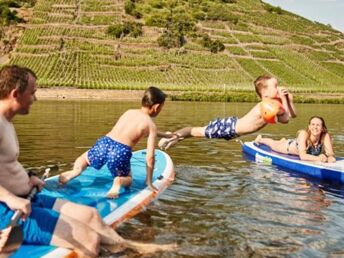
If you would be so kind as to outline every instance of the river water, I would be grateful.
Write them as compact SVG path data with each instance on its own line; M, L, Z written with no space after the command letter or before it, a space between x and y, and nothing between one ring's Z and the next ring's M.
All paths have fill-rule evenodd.
M117 230L126 238L156 243L168 243L175 242L179 245L176 251L156 254L144 257L344 257L344 187L303 177L271 166L254 163L244 156L239 143L235 141L196 139L187 139L168 151L175 165L176 177L174 182L157 201L136 217L121 225ZM43 170L49 166L55 174L71 168L75 158L89 148L98 137L108 132L122 113L129 108L139 108L139 102L73 101L39 101L33 105L30 115L15 118L15 124L21 148L20 159L25 167ZM162 112L155 120L160 131L172 131L185 126L203 126L214 118L233 115L242 116L255 104L249 103L215 103L167 102ZM333 136L336 156L344 156L344 140L343 105L331 105L299 104L297 106L298 117L286 125L271 125L258 132L277 139L283 137L295 137L297 130L306 127L310 116L319 115L325 118L329 131ZM139 257L135 253L125 252L113 257ZM253 140L258 134L254 134L240 138L244 141ZM138 144L137 149L145 148L145 142Z

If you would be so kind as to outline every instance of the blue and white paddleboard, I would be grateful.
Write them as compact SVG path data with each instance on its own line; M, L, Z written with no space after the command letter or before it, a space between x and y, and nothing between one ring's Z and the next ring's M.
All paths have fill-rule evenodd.
M326 180L337 183L344 184L344 158L335 158L338 160L334 163L327 163L304 161L300 160L298 156L292 155L283 154L273 151L267 146L263 144L257 144L253 142L245 142L241 145L244 152L254 158L255 162L261 162L266 164L270 164L277 165L278 167L314 177L322 180Z
M155 150L155 165L153 175L153 185L158 189L158 193L156 194L149 190L145 183L146 173L146 150L141 150L133 153L131 160L131 168L133 180L133 185L129 188L122 188L118 199L106 199L106 194L112 185L113 179L105 165L100 171L89 167L78 177L69 182L66 186L61 186L57 183L58 177L52 177L46 180L46 187L44 193L52 196L70 200L74 202L91 206L96 208L106 223L114 227L121 222L134 216L145 208L151 202L159 196L171 183L174 179L175 172L172 160L166 153L159 150ZM16 252L11 255L12 258L26 257L34 258L39 257L53 258L68 257L75 257L76 253L68 249L51 246L36 246L22 245Z

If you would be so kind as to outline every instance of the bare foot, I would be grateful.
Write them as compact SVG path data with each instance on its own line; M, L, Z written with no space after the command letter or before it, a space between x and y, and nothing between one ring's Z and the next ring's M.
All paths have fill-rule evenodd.
M119 197L119 192L110 190L110 192L109 190L106 196L107 196L107 198L111 199L115 199Z
M68 171L61 174L60 175L58 180L60 184L65 184L72 179L78 175L72 170L70 171Z
M166 251L171 251L176 249L177 248L177 244L167 244L163 245L151 244L135 243L131 243L130 247L134 249L140 253L143 254L153 253L157 252Z
M112 198L117 198L119 197L119 193L121 185L120 177L115 177L114 182L113 180L113 184L110 190L108 191L107 196L109 198L114 199Z
M126 241L128 248L132 249L140 253L141 254L145 254L158 252L165 251L171 251L177 249L177 245L176 243L172 244L164 244L160 245L156 244L151 244L141 243L129 240L126 240Z
M256 144L260 144L260 142L262 138L261 134L260 136L259 134L254 141Z

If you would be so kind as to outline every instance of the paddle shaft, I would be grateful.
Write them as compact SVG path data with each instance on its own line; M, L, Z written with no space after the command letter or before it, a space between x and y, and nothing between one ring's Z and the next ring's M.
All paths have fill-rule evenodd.
M17 225L17 223L20 218L23 214L24 213L20 210L17 210L13 215L9 224L7 225L9 226L13 226ZM36 194L38 190L38 187L36 186L34 186L31 190L29 194L26 199L30 201L31 201ZM49 176L49 173L50 169L46 169L45 173L42 175L41 180L45 181L44 180Z

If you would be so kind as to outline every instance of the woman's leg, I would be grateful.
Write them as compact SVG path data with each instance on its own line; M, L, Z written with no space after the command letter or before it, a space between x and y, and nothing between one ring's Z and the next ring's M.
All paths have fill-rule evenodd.
M260 144L264 144L268 146L273 150L284 154L290 154L288 151L288 140L284 138L280 139L281 140L276 140L269 138L264 138L260 135L258 135L255 140L255 142Z

